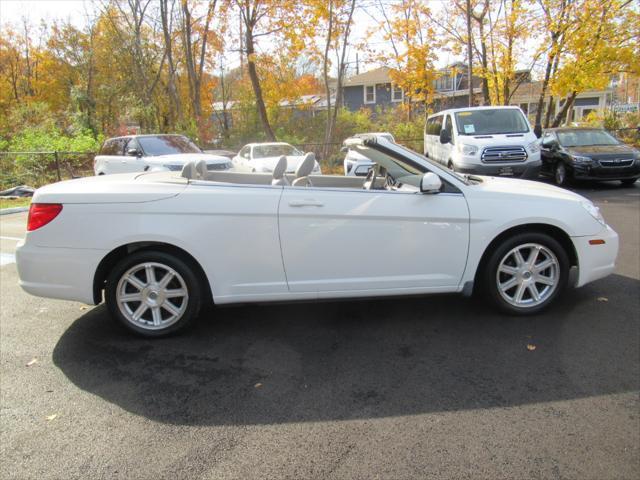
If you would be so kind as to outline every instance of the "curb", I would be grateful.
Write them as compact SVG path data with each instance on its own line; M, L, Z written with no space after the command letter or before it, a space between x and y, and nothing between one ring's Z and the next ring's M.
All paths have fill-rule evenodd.
M29 207L14 207L12 208L8 208L0 209L0 216L2 215L6 215L16 213L24 212L29 210Z

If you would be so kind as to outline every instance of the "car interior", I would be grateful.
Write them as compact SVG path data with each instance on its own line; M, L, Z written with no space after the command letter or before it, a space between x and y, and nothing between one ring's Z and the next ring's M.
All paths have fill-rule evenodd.
M253 185L267 185L280 186L334 188L377 190L408 190L413 192L417 190L420 172L409 172L398 165L394 172L396 176L387 168L375 160L377 155L387 157L384 163L393 167L396 163L389 164L389 157L372 149L367 149L367 155L375 164L366 177L335 175L311 175L315 162L315 155L310 152L306 154L293 174L286 174L287 160L285 156L281 156L272 173L256 173L225 171L208 171L204 161L188 162L182 169L181 176L195 182L202 181L208 182ZM407 179L411 179L410 183L404 183Z

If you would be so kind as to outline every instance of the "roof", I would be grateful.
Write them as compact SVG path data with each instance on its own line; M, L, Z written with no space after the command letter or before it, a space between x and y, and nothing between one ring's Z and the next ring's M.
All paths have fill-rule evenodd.
M391 79L389 75L390 67L383 66L348 78L345 82L345 86L353 86L386 83L391 83Z
M469 107L450 109L443 110L434 113L428 116L430 117L441 114L450 113L454 113L472 110L480 110L503 109L516 109L520 110L519 106L513 106L496 105L492 106L485 106Z

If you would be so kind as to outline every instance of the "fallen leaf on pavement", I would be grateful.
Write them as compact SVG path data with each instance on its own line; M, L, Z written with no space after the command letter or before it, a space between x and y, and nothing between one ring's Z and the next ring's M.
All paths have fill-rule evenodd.
M53 414L48 416L45 418L49 421L51 421L55 419L59 415L55 414Z
M38 363L38 362L37 358L33 358L33 359L29 361L26 365L28 367L29 367L37 363Z
M81 305L80 310L87 310L88 308L88 306L82 306Z
M527 348L529 351L533 351L536 350L536 346L532 344L527 344Z
M259 388L262 387L262 383L258 383L254 385L255 388Z
M602 302L608 302L608 298L606 297L599 297L598 296L597 301Z

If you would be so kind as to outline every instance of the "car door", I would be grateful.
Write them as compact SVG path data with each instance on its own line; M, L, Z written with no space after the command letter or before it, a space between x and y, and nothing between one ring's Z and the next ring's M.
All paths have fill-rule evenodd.
M422 292L455 290L460 282L466 263L469 231L469 215L465 197L460 193L429 194L389 191L285 186L279 208L279 222L282 253L289 289L293 292L317 292L320 298L324 292L345 292L345 296L359 292Z
M125 148L130 139L129 137L118 138L113 139L114 144L111 149L111 153L106 162L108 165L108 173L125 173L131 171L128 164L130 160L125 154Z
M120 161L123 172L133 172L144 171L147 164L144 158L142 149L138 142L135 138L131 138L125 143ZM133 150L138 154L128 153Z
M451 114L445 115L443 126L442 129L446 131L448 134L450 141L444 144L441 144L440 160L439 160L442 164L447 165L451 159L452 152L454 140L453 135L452 118Z

